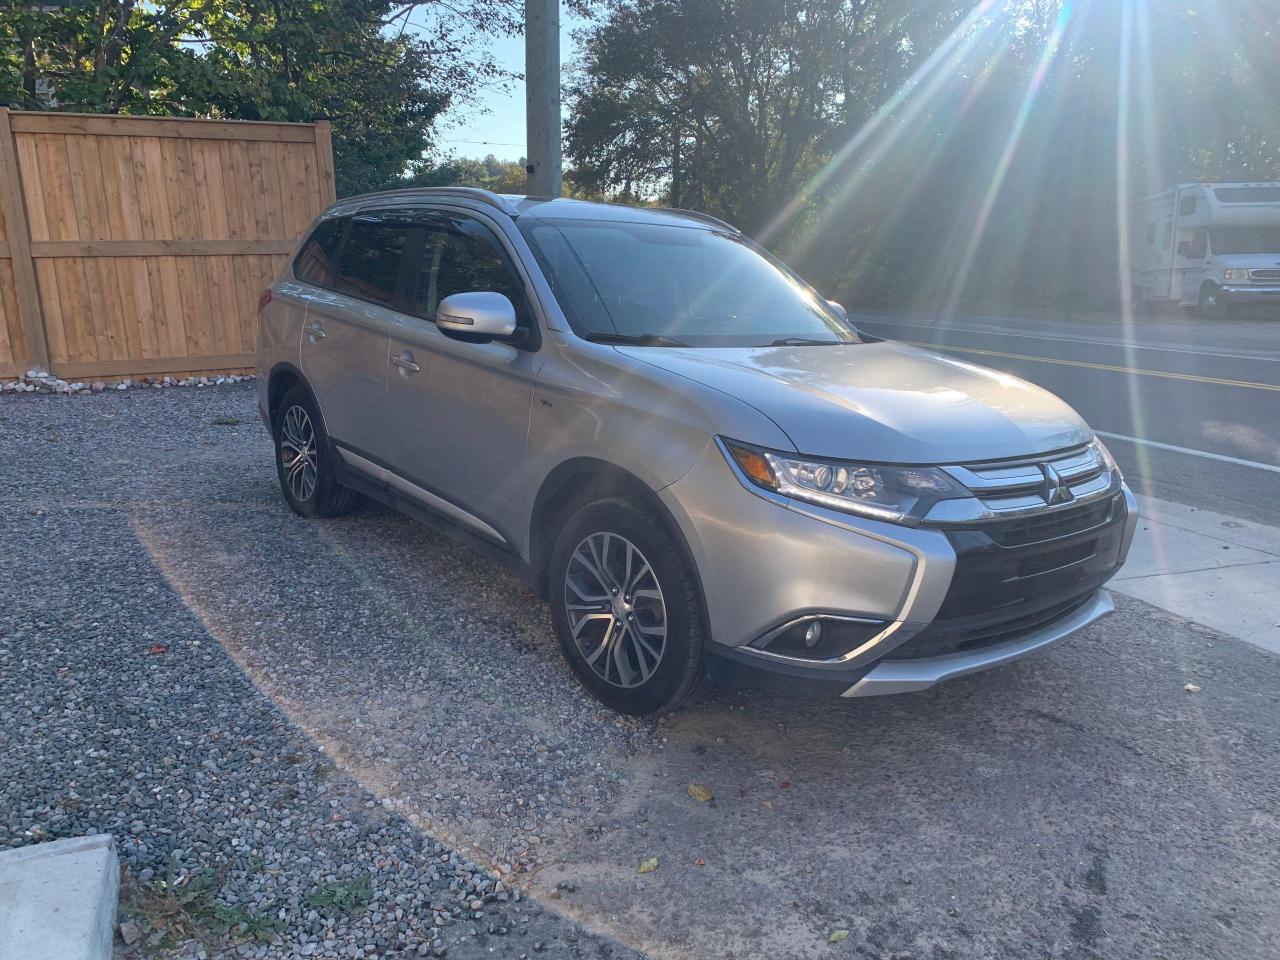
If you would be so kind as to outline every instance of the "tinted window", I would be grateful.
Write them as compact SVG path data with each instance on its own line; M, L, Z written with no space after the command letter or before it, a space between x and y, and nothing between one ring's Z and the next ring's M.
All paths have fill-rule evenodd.
M1195 214L1197 205L1197 198L1193 196L1182 197L1180 204L1180 216L1190 216Z
M393 302L403 253L408 242L410 228L405 224L368 217L359 217L353 220L341 256L338 273L333 287L337 292L388 306Z
M496 292L508 296L524 323L522 288L497 241L485 227L470 218L440 214L428 228L422 264L416 286L412 312L425 318L434 320L438 303L452 294L467 292Z
M295 262L295 274L300 281L324 287L332 286L335 265L340 245L348 222L347 218L341 217L328 220L318 225L301 250Z

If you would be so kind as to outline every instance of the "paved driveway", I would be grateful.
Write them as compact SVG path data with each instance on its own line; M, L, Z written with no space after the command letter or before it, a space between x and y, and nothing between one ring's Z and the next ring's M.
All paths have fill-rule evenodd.
M0 702L21 710L33 667L81 688L73 710L51 692L38 722L0 753L0 776L15 799L0 838L14 843L61 816L65 785L35 773L45 752L127 809L114 829L167 850L204 808L156 803L108 753L78 751L73 765L52 737L103 738L91 685L113 664L165 664L155 682L174 686L164 703L188 730L238 729L248 712L262 721L261 749L238 752L232 799L293 781L291 752L334 764L340 810L369 804L383 820L328 838L310 822L306 834L336 868L346 847L390 829L394 856L411 872L440 861L430 840L416 849L403 838L434 836L471 861L498 868L507 882L580 926L537 912L534 933L515 939L514 900L492 902L493 914L446 918L451 955L515 956L562 950L564 955L684 957L969 957L1266 958L1280 955L1280 658L1122 597L1116 617L1037 659L907 698L823 703L719 695L658 724L616 718L581 696L551 638L545 608L514 580L466 549L379 507L321 524L298 520L281 503L250 386L0 400L0 496L6 545L0 564L13 613L0 619ZM286 890L291 870L314 887L307 843L277 846L250 815L237 835L249 862L270 844L274 884ZM158 797L204 775L194 746L144 773ZM265 956L292 956L308 923L305 904ZM448 873L407 914L459 900ZM376 906L387 953L406 924L383 899ZM211 694L202 670L227 654L236 664ZM92 659L47 654L53 636L68 652L90 643ZM154 700L146 674L133 673L138 698ZM139 716L131 733L144 740L160 736ZM688 797L691 782L711 789L711 803ZM132 620L110 620L118 604L136 604ZM635 872L647 857L659 858L653 873ZM308 785L307 802L328 803Z

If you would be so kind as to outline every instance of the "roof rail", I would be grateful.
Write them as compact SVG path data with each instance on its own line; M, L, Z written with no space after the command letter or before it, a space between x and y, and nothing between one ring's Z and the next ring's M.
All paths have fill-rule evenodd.
M697 211L682 208L668 207L650 208L663 212L675 214L697 220L726 230L736 234L741 232L739 229L713 216Z
M440 187L411 187L394 190L376 192L350 199L369 200L403 195L412 196L452 196L462 199L468 199L480 202L496 208L512 217L517 215L517 208L508 197L480 188L456 186L442 186Z

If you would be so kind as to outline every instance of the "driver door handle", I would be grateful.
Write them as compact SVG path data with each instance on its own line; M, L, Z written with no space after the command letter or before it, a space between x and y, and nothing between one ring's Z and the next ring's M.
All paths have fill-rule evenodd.
M312 322L304 325L304 331L315 340L324 339L326 335L321 325L317 322Z
M391 358L391 363L401 369L412 373L420 371L420 365L413 361L413 354L407 350Z

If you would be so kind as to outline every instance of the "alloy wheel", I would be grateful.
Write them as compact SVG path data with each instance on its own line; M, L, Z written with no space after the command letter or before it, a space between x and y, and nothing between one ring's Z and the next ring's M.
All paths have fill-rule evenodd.
M283 471L290 491L296 500L305 502L310 499L316 489L318 463L315 433L308 414L302 406L294 405L285 412L281 427L280 454Z
M596 532L583 539L573 551L565 575L564 593L567 617L573 641L584 660L599 677L617 687L632 688L648 682L660 664L666 647L667 619L663 592L652 567L636 545L614 532Z

